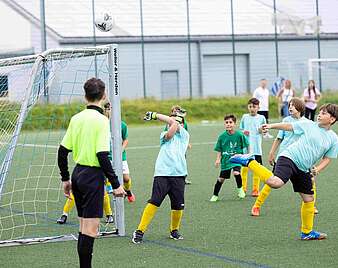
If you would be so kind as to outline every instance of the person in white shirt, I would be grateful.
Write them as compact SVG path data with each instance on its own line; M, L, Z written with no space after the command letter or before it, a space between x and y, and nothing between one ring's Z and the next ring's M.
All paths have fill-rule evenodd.
M269 90L267 87L267 83L268 83L267 79L261 79L260 82L259 87L254 90L253 94L253 98L255 98L259 100L260 105L258 113L259 114L264 116L266 120L266 122L268 122L269 114ZM268 133L266 133L262 136L265 138L273 138L273 136Z
M277 97L279 100L279 104L281 108L280 110L281 114L282 117L284 118L288 116L289 116L289 112L288 108L289 102L294 96L295 98L295 93L294 89L291 88L291 81L289 80L285 80L284 85L284 87L278 92Z
M309 80L308 85L308 86L305 90L304 88L303 97L305 104L305 117L313 121L314 121L317 104L319 101L321 97L321 95L320 91L316 88L314 80Z

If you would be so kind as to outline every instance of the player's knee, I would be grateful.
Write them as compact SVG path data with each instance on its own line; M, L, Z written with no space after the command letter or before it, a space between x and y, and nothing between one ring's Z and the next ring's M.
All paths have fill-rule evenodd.
M152 199L148 200L148 202L149 203L157 207L161 207L160 206L162 202L162 201L155 199Z
M234 176L240 175L240 172L236 171L233 172Z
M266 181L266 184L270 186L272 188L277 189L281 187L285 184L281 179L275 176L270 178Z
M220 183L224 183L225 179L226 178L218 178L218 180Z
M123 174L123 181L124 183L128 183L130 179L129 174Z

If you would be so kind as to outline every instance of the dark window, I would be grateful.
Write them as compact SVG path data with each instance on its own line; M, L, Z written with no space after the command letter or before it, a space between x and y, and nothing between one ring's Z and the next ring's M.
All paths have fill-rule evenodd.
M4 97L8 95L8 76L4 75L0 75L0 97Z

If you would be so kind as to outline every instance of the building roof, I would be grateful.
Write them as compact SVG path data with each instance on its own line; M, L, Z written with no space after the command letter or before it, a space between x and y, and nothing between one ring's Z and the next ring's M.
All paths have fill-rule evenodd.
M89 37L93 35L92 12L92 0L45 0L46 16L46 23L49 29L63 37ZM186 20L186 0L143 0L143 10L144 36L185 35L187 31ZM231 15L230 0L189 0L190 8L190 29L192 35L226 35L231 34ZM268 34L274 33L274 27L272 23L273 6L271 0L234 0L234 28L235 34L243 35ZM96 17L107 11L115 20L115 30L109 33L95 32L99 36L140 36L140 11L139 0L94 0ZM298 18L306 21L316 15L316 1L312 0L277 0L277 12L293 19ZM338 7L338 0L324 0L318 1L322 24L321 31L327 33L336 33L338 28L338 17L334 14ZM13 3L37 20L40 16L40 1L34 0L2 0ZM309 32L310 28L306 26L304 31Z

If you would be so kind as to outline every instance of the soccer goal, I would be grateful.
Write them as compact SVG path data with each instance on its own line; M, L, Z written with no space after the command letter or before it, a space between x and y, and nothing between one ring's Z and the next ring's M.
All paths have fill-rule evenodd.
M314 80L317 82L319 81L319 77L321 77L322 82L322 86L321 90L337 90L338 88L337 82L338 72L338 58L316 58L312 59L308 59L308 72L309 80Z
M112 105L111 127L112 133L113 165L122 183L121 134L120 100L118 78L118 52L116 44L94 48L62 49L49 50L41 54L0 60L0 241L0 246L76 239L78 231L78 223L76 209L69 215L68 223L64 225L57 225L55 220L59 217L66 200L63 193L57 162L57 150L72 115L82 110L85 106L83 85L86 80L92 77L97 77L105 82ZM124 207L122 198L115 198L114 202L116 227L112 232L104 223L102 224L103 234L111 233L123 236L125 232L124 221ZM69 158L71 171L74 165L70 154Z

